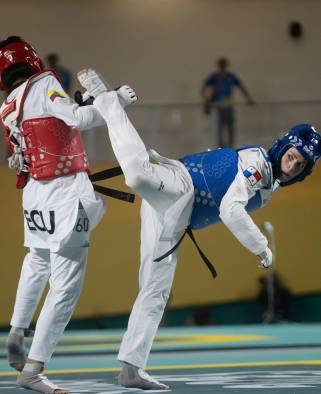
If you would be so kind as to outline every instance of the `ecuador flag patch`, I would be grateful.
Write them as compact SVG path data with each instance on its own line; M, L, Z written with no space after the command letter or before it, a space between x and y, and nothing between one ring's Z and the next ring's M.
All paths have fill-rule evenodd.
M55 99L60 98L66 98L66 95L64 93L54 90L50 90L48 93L48 95L51 101L55 101Z

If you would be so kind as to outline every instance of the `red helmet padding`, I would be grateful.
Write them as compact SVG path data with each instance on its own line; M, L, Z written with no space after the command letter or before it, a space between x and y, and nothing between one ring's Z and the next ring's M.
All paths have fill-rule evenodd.
M17 42L8 43L7 45L0 49L0 90L6 90L6 86L4 84L2 80L3 73L10 67L14 65L21 64L26 64L30 66L34 69L35 73L43 70L44 66L41 60L32 46L22 39L19 38Z

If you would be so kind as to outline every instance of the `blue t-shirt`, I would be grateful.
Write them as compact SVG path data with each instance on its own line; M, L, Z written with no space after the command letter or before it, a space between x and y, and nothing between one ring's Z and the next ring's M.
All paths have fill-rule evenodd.
M71 89L72 81L72 77L71 72L67 69L63 67L59 67L56 71L58 75L61 82L62 86L67 93L70 93Z
M234 87L240 85L240 80L235 74L231 73L227 73L226 77L222 78L218 73L212 73L207 79L204 84L204 86L212 86L214 89L214 93L211 99L211 102L217 102L231 97Z

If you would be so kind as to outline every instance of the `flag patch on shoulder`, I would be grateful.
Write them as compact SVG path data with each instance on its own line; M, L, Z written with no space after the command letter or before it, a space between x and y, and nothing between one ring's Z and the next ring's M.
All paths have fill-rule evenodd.
M245 170L243 172L244 176L248 179L249 183L253 186L262 179L262 175L261 174L256 168L251 166L252 167L249 167Z
M48 93L48 95L51 101L55 101L56 98L66 98L66 95L64 93L54 90L50 90Z

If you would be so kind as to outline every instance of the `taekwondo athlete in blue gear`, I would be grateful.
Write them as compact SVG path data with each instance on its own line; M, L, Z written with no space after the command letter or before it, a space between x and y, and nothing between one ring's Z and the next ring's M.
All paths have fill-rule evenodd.
M268 268L272 263L272 253L269 249L267 240L247 212L266 203L280 184L285 185L292 179L299 180L301 174L309 175L320 155L321 137L311 125L294 127L282 140L270 155L261 147L253 146L236 149L219 149L187 156L179 160L172 160L161 156L152 150L148 151L120 104L116 94L108 91L98 74L94 70L86 69L77 74L80 83L95 99L93 104L105 120L108 127L109 138L116 157L124 173L126 184L142 197L141 218L141 264L139 276L139 291L130 316L127 329L122 341L118 357L124 364L118 379L120 385L145 389L165 389L169 387L149 376L145 370L150 351L169 296L174 277L177 259L177 248L160 262L154 260L173 248L189 226L198 229L222 221L239 241L261 260L262 266Z

